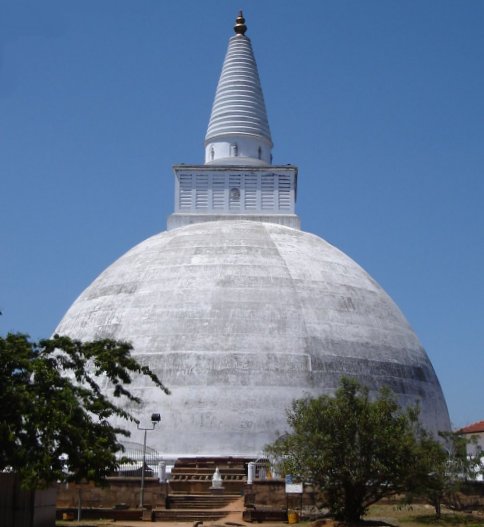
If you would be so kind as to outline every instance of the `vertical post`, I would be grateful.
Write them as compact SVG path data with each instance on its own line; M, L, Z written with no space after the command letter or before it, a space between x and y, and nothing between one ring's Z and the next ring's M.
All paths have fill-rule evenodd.
M77 517L77 521L80 522L82 518L82 490L80 486L78 488L78 506Z
M140 503L140 508L143 509L144 503L144 494L145 472L145 467L146 451L147 429L145 429L144 432L143 454L142 464L141 479Z
M158 466L158 470L159 482L161 483L165 483L166 479L166 462L162 461L160 461Z
M157 425L161 421L160 414L156 413L151 414L151 419L152 427L142 427L138 422L137 428L140 430L144 430L143 454L142 459L141 484L140 495L140 508L143 509L144 505L144 496L145 476L146 454L147 430L154 430Z
M249 485L253 483L255 479L256 469L256 463L252 462L249 462L248 465L248 471L247 484L249 484Z

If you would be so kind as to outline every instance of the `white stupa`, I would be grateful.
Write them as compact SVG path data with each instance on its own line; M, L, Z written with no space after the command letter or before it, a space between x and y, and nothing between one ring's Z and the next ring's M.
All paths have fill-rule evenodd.
M242 14L237 19L234 36L230 39L205 141L205 165L175 165L175 211L168 220L168 230L143 241L112 264L74 302L55 331L84 341L107 337L131 341L137 358L151 367L172 391L171 396L164 396L144 381L136 381L132 389L145 401L136 414L141 417L161 412L163 424L149 435L149 445L168 457L241 455L258 457L265 445L287 429L285 410L296 397L334 392L342 375L356 377L373 391L384 385L389 386L403 405L420 403L423 424L431 431L449 430L449 417L440 385L425 351L399 309L378 284L353 260L319 237L301 231L295 209L297 167L271 165L272 141L256 64ZM139 432L132 426L133 440L140 440Z

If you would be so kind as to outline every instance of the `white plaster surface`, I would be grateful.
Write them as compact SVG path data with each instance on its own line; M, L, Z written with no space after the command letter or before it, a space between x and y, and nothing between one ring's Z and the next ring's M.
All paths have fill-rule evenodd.
M242 220L199 223L160 233L140 243L106 269L75 301L55 331L85 340L107 337L132 341L136 357L156 371L173 393L169 397L159 393L146 381L135 380L132 389L144 399L144 407L135 411L140 416L161 412L162 425L149 435L149 445L166 455L258 455L264 446L286 430L285 410L294 398L333 392L341 375L354 376L374 390L383 385L389 385L403 404L420 403L425 426L434 431L450 428L447 408L435 373L416 336L392 300L368 274L346 255L317 236L276 224ZM132 440L142 440L134 426Z

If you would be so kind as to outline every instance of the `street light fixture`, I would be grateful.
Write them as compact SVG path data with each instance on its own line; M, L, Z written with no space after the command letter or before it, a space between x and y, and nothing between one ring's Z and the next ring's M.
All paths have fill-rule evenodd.
M145 474L146 454L146 450L147 430L153 430L156 426L161 420L160 413L153 413L151 416L151 423L152 423L151 427L142 427L138 422L137 428L144 431L143 454L142 466L141 479L140 504L140 508L143 509L144 505L144 494Z

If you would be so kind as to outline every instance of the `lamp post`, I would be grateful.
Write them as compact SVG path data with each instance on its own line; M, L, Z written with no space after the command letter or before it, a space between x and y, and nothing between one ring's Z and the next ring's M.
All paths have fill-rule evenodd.
M153 430L160 421L161 419L160 414L154 412L151 416L151 423L152 423L151 427L142 427L138 422L137 428L144 431L143 454L142 466L141 479L140 504L140 508L143 509L144 505L144 488L145 478L146 450L147 430Z

